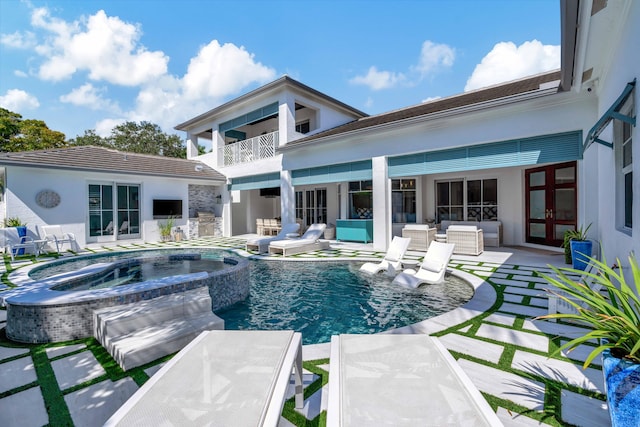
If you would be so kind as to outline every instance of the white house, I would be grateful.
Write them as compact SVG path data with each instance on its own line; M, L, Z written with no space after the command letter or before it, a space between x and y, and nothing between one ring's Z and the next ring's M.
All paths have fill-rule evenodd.
M217 203L221 198L225 177L199 161L129 153L92 146L78 146L67 148L15 153L0 153L0 174L3 178L3 195L0 207L3 218L17 218L27 223L30 233L39 234L38 226L50 224L62 225L64 231L74 233L79 244L116 241L130 239L160 240L158 224L171 216L186 236L198 232L197 211L222 215L222 205Z
M558 248L566 230L592 223L589 236L601 242L608 259L640 252L638 229L640 222L640 161L633 154L638 99L636 80L640 72L637 44L640 39L640 2L630 0L602 1L561 0L562 69L385 113L371 116L286 76L175 126L188 134L187 160L157 158L80 147L42 152L0 154L0 166L5 170L4 215L18 216L32 225L48 223L64 224L88 243L138 237L150 240L156 238L159 215L154 215L154 199L167 210L182 200L180 225L193 232L195 211L213 211L222 219L221 232L225 237L256 231L256 219L280 217L284 223L301 218L306 226L318 221L336 225L341 238L370 241L382 251L405 224L458 220L501 221L504 245ZM106 231L111 220L118 229L130 217L127 232ZM209 145L212 152L197 157L197 144ZM60 200L55 207L42 206L38 200ZM74 150L100 150L86 155ZM140 207L131 208L136 193Z

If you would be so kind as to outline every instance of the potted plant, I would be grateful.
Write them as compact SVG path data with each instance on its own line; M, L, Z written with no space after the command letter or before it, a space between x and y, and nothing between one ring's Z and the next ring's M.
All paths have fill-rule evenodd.
M17 231L19 237L25 237L27 234L27 224L18 217L8 217L4 219L4 227L15 227ZM25 250L24 248L19 248L21 249L17 249L17 255L23 255ZM22 238L21 241L22 244Z
M587 238L587 234L592 224L590 224L585 228L582 226L575 230L569 230L565 232L563 246L566 252L567 245L568 243L570 250L571 261L574 269L581 270L585 270L588 264L588 260L587 258L591 256L593 247L593 242Z
M559 290L554 293L575 309L575 313L556 313L539 317L548 319L563 319L577 322L589 329L587 333L568 342L555 351L555 355L566 349L570 351L583 344L598 341L597 345L585 360L583 368L587 367L598 355L602 354L602 363L609 409L613 426L640 426L640 269L635 258L632 254L629 258L631 275L625 276L623 270L617 268L619 261L612 267L607 266L606 260L600 261L590 257L587 259L593 268L588 273L576 269L551 267L556 276L542 276ZM591 287L574 278L580 276L591 281Z
M172 217L168 217L166 221L163 223L159 222L159 225L158 225L161 238L162 241L169 241L171 238L172 229L174 225L174 218Z

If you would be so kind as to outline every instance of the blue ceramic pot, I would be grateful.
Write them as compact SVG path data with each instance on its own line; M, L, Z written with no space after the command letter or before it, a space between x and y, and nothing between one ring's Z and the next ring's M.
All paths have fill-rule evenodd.
M640 365L629 361L617 358L611 355L609 350L603 351L603 372L605 379L606 392L609 411L613 427L640 426Z
M585 270L589 263L587 256L591 256L592 252L593 242L588 240L583 241L581 240L571 240L570 242L572 261L573 268L579 270Z

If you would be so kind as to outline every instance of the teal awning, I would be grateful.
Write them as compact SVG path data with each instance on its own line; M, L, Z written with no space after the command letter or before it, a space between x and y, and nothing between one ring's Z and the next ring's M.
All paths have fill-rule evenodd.
M232 178L229 186L229 190L247 190L280 187L280 172L273 172L275 173L262 174L236 178Z
M220 124L218 128L220 133L223 133L230 130L276 115L279 107L278 102L275 102L264 107L257 109L228 121Z
M295 170L291 170L292 183L294 186L303 185L329 183L368 180L372 179L372 160L338 164Z
M632 82L628 83L622 93L618 98L589 131L585 140L583 151L587 149L594 141L613 149L613 144L598 138L601 133L609 124L614 119L628 123L634 126L636 125L636 121L635 117L631 117L620 113L620 110L628 99L635 87L636 80L635 78Z
M582 155L582 131L577 131L525 138L444 150L425 152L388 158L388 177L393 178L439 173L468 171L498 168L570 161L581 159Z

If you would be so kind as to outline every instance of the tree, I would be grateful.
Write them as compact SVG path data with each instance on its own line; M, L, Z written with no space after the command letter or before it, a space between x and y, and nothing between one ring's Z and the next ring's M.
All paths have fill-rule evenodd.
M64 133L49 129L44 121L29 119L23 120L21 115L0 107L0 132L1 144L0 151L8 151L12 152L54 148L59 148L67 145Z
M70 140L70 143L76 145L92 145L105 147L130 152L144 154L160 155L169 157L186 158L186 147L180 137L174 134L168 134L162 131L158 125L144 121L139 123L128 121L113 128L109 137L101 137L95 133L95 130L85 130L84 135L78 136L74 139ZM198 146L199 154L204 154L205 150L203 146Z

